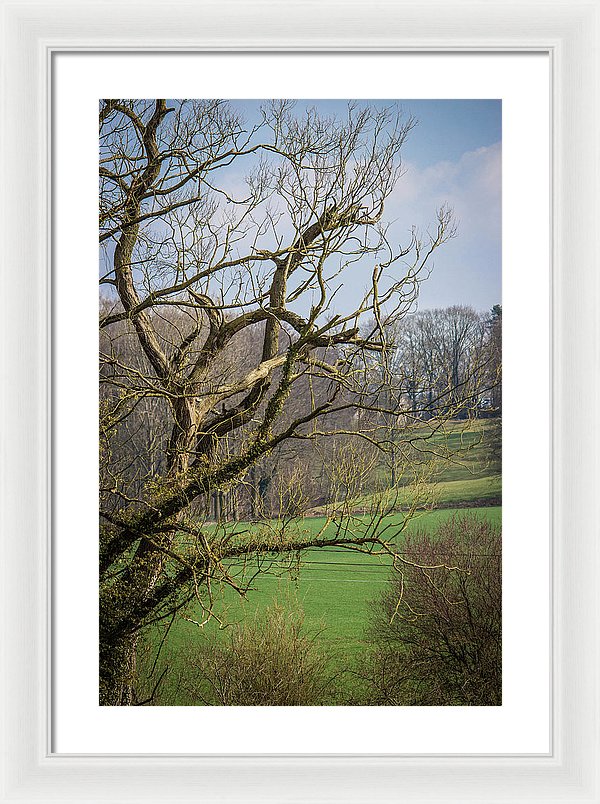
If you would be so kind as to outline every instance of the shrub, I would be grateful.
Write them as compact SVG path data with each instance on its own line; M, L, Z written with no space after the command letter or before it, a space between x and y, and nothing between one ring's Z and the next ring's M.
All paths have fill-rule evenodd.
M288 610L276 603L261 616L255 615L252 620L233 626L226 632L205 637L188 657L185 686L194 703L235 706L283 706L320 705L332 677L328 672L328 660L320 651L316 641L319 633L305 633L302 612Z
M501 530L475 515L461 515L444 522L434 534L418 532L407 538L404 557L410 564L401 564L385 592L374 605L369 637L372 647L368 677L374 695L371 703L385 705L501 705Z

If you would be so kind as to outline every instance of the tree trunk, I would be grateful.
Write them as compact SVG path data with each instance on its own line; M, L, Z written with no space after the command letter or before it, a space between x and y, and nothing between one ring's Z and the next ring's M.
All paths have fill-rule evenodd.
M134 687L136 668L136 654L138 639L138 634L129 635L116 641L105 641L100 634L100 671L99 702L101 706L129 706L134 704Z
M172 402L172 407L174 423L168 450L168 473L173 476L178 473L187 471L190 461L190 457L194 449L197 430L198 413L193 400L183 397Z
M391 488L395 489L397 484L396 451L395 443L393 441L390 450L391 471L391 475L390 479L391 483ZM395 434L391 437L395 439Z
M249 470L250 484L250 516L251 520L255 520L258 518L259 502L259 497L257 485L256 469L254 465Z
M221 500L220 491L215 491L217 492L213 492L213 517L215 522L219 523L221 520Z

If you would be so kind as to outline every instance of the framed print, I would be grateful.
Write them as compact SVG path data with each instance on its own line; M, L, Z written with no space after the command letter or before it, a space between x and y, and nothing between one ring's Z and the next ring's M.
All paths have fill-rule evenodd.
M393 122L399 141L384 139L386 160L390 149L401 148L403 175L395 176L386 201L386 248L400 242L408 225L415 250L404 246L399 271L396 256L386 256L390 279L382 275L378 315L388 344L390 379L382 392L377 376L380 335L370 335L372 354L362 338L357 356L352 328L357 325L366 334L375 313L371 280L364 279L378 248L371 236L364 258L351 246L357 231L334 230L344 243L318 259L324 262L323 288L332 295L336 314L352 307L352 327L335 331L352 371L343 377L343 406L333 405L331 426L324 415L315 430L297 432L248 468L233 483L208 495L208 506L201 494L186 527L201 527L214 557L231 544L234 558L226 555L219 559L238 587L251 578L250 588L240 593L226 579L211 578L212 603L206 606L201 593L182 610L179 598L149 615L147 661L138 647L132 701L144 700L155 716L173 724L161 730L161 737L135 724L149 715L141 707L109 713L120 721L118 739L111 728L109 714L97 709L95 633L86 631L85 622L97 618L97 603L86 579L96 572L93 540L82 547L75 524L91 509L98 444L88 413L95 409L95 378L84 356L93 348L95 312L83 300L73 303L71 277L77 273L71 254L81 259L91 241L84 233L92 218L83 212L83 187L95 194L95 181L82 182L82 191L74 198L63 165L89 163L89 146L95 140L96 108L70 105L79 84L89 90L100 75L104 90L113 74L121 85L130 57L76 54L55 57L56 530L54 570L64 579L56 590L54 736L56 751L141 750L142 739L152 751L188 750L218 752L232 747L229 720L248 721L234 749L243 753L247 730L253 731L257 749L274 752L284 747L278 735L287 728L285 751L327 751L329 745L348 752L385 753L462 750L539 753L549 751L548 525L540 527L540 512L548 510L548 405L539 404L535 422L528 422L527 440L536 453L541 483L537 489L519 456L519 389L528 382L538 387L548 387L547 362L512 359L522 320L534 308L543 316L533 327L530 347L537 356L549 351L547 317L540 299L549 297L547 203L549 57L543 55L343 54L329 86L322 77L332 57L329 54L241 54L223 59L221 53L138 57L144 69L131 75L134 83L141 73L149 82L125 94L146 97L159 72L174 87L181 77L202 71L221 76L213 89L215 96L260 91L261 96L280 95L286 85L296 96L302 87L292 85L292 75L302 76L303 90L312 100L271 104L264 101L168 101L168 107L175 109L175 117L263 115L270 122L254 136L266 137L273 122L277 137L303 126L303 137L311 138L324 119L336 138L341 124L378 148L371 124L382 125L387 138ZM376 659L377 647L368 640L369 619L377 614L373 599L387 588L386 555L406 589L411 565L405 563L405 533L433 533L445 543L452 522L470 530L476 519L477 544L472 561L497 561L494 568L473 563L471 579L483 571L488 591L496 585L484 617L492 634L500 631L500 553L504 554L504 684L500 683L500 638L486 637L479 650L496 652L488 673L452 692L449 685L425 691L425 681L389 682L391 657ZM272 700L272 675L266 672L264 653L250 680L243 673L235 683L224 676L235 664L229 652L216 662L221 651L241 651L252 667L252 660L243 649L244 635L249 628L253 642L263 644L275 618L279 645L289 635L279 618L292 618L300 638L314 639L314 652L302 654L304 661L321 663L320 677L333 677L310 693L306 676L301 685ZM120 353L122 338L119 303L111 292L113 268L111 227L101 237L102 399L108 410L119 405L119 419L125 415L123 385L125 372L130 378L132 393L145 395L135 367ZM249 322L248 329L239 330L229 346L215 354L215 367L227 377L227 386L239 372L234 355L244 353L244 365L253 358L245 330L259 341L264 302L257 302L253 285L236 290L245 297L232 318L236 304L224 304L225 332L231 331L230 321ZM103 518L119 519L121 506L107 489L121 483L119 445L130 437L112 433L103 436ZM352 91L337 74L352 76L352 88L359 70L389 76L378 85L383 99L351 102L329 99L335 91L343 97ZM509 368L500 404L490 404L500 387L496 360L489 351L498 322L490 312L500 298ZM213 459L239 462L252 441L254 420L229 431ZM444 118L457 155L444 160L439 153L414 157L422 167L412 166L411 143L435 149L434 125ZM500 437L501 416L506 423L502 461L506 479L501 492L510 500L503 549L497 528L500 519L500 461L489 456L495 432ZM159 282L161 307L156 311L163 321L180 301L187 317L197 299L167 298L169 284L149 274L138 291L144 293L143 284ZM282 417L298 409L302 420L311 411L311 400L300 389L307 374L297 370ZM334 177L324 182L326 194L341 193L339 204L349 206L338 178L338 162L355 158L338 152L330 163L319 161L321 182L328 169ZM281 193L288 205L287 189L276 184L266 191L273 228L285 239L288 214L275 214ZM120 103L102 130L102 157L108 159L114 130L120 149L124 123ZM71 326L79 333L77 342L85 368L77 373L76 390L61 355L71 352ZM500 297L500 193L503 192L506 265ZM302 298L312 292L305 276L306 289L299 295L294 288L289 303L291 317L308 313ZM539 606L535 639L521 616L525 590L528 607ZM334 359L323 352L309 375L313 398L325 390L318 391L324 360ZM454 562L437 552L424 563L459 566L470 559L462 547ZM449 390L451 342L461 350L456 369L461 375ZM520 271L511 269L526 254L530 271L527 290ZM313 225L312 220L295 219L292 242ZM105 594L115 595L112 562L106 568ZM355 252L344 268L336 263L336 248ZM211 738L195 732L198 705ZM272 282L268 268L261 264L253 276L257 282ZM232 250L236 283L248 275ZM251 554L239 559L246 533L253 534ZM224 209L244 205L230 187ZM323 303L320 340L327 328L329 297ZM393 417L395 453L388 453L389 421ZM412 186L432 187L415 204ZM145 480L135 493L118 489L118 497L143 496ZM136 456L146 449L136 424ZM526 546L516 535L524 527L532 535ZM343 467L350 454L356 474L349 467L336 475L335 465ZM255 143L239 149L248 150L240 169L245 170ZM360 197L375 213L382 201ZM441 200L440 217L432 230L430 218ZM396 283L387 304L383 298L390 281ZM263 263L262 239L252 249ZM186 657L192 646L207 658ZM329 206L325 199L315 199L308 207ZM430 608L430 602L411 603L411 609ZM259 163L266 176L270 168L263 154ZM288 560L285 546L291 541L294 562ZM502 148L505 163L503 186L500 186ZM189 96L194 83L182 87L180 95ZM216 188L218 170L213 170L209 186ZM462 100L453 100L456 86L461 85ZM414 344L428 343L420 358ZM204 300L215 291L210 284L203 291ZM266 528L265 554L258 545ZM412 114L421 116L412 135ZM431 658L426 663L429 679L434 672ZM308 643L287 644L303 652ZM77 554L78 573L72 571L72 557ZM526 145L521 130L527 129L531 144ZM408 448L412 438L419 445L411 454ZM442 565L435 572L450 581ZM270 76L275 73L282 84L274 86ZM231 165L225 165L224 180L228 181ZM375 159L368 159L368 171L374 171ZM466 266L473 266L470 278L465 281ZM363 188L367 175L352 186ZM455 600L448 589L442 600ZM414 512L405 501L416 499ZM450 97L418 100L436 94ZM203 224L194 223L194 238ZM265 414L257 407L253 420ZM113 379L109 366L119 366ZM78 687L77 705L71 691ZM168 549L174 561L175 543Z
M597 6L589 3L445 4L320 5L318 31L306 2L277 7L245 2L166 8L50 3L4 6L3 224L4 275L3 506L5 753L3 800L74 800L378 801L599 801L597 748L597 426L597 271ZM427 595L427 623L436 610L457 639L457 594L488 635L480 642L468 631L478 673L433 660L431 642L417 643L422 616L417 589ZM101 385L99 442L96 370L98 152L100 156ZM113 634L138 632L135 659L117 678ZM441 333L463 328L461 360L445 364ZM144 152L161 164L154 176L139 164ZM277 666L298 667L305 673L295 685ZM260 152L245 173L236 158ZM103 565L98 599L98 527ZM337 417L331 427L317 418L324 411Z

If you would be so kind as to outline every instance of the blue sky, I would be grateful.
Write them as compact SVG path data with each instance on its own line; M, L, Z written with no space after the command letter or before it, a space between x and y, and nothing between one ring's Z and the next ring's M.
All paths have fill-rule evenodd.
M422 284L419 305L420 309L458 304L467 304L484 311L501 302L501 161L502 113L500 100L399 100L406 114L416 117L419 123L410 133L403 149L403 162L405 173L387 204L385 218L394 220L393 232L400 242L405 242L413 224L424 230L435 223L435 210L445 202L453 208L459 234L437 251L431 277ZM303 106L315 106L322 114L342 113L346 106L347 100L302 100L296 105L299 112ZM260 101L231 101L250 122L255 117ZM338 295L338 303L344 308L344 296L355 292L348 284Z

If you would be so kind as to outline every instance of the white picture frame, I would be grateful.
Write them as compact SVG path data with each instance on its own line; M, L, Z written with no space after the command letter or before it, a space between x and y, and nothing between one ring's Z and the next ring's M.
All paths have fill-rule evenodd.
M2 177L0 217L2 230L2 454L0 529L2 536L2 651L3 771L1 801L120 801L333 802L461 802L600 801L599 701L600 653L598 516L599 512L598 429L598 222L600 209L598 108L600 12L597 2L428 2L298 2L280 3L234 0L170 6L151 0L118 4L50 0L36 3L2 3ZM550 53L552 65L553 432L552 523L553 555L553 747L549 755L426 755L422 756L324 755L65 755L50 752L51 527L50 378L50 209L49 104L52 54L66 50L205 50L395 51L540 51Z

